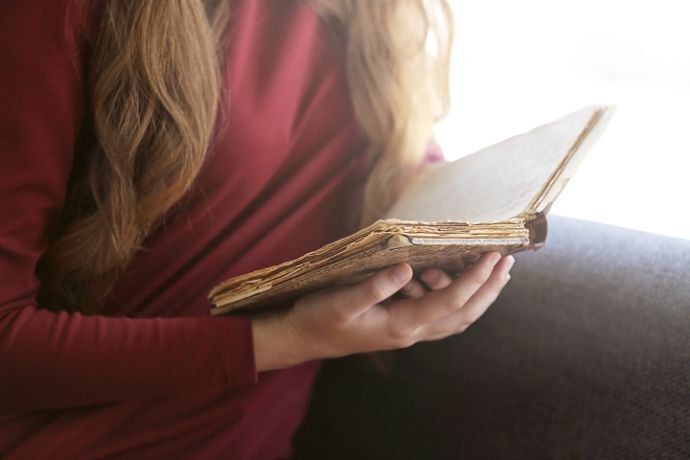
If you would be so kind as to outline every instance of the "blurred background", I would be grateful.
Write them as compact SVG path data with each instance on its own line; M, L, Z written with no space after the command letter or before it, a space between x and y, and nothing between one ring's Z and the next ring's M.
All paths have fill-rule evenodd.
M451 0L455 11L456 31L453 70L453 108L448 118L437 127L436 137L448 159L455 159L592 103L616 104L618 109L609 127L554 206L552 213L683 238L690 239L690 60L690 3L685 0L628 1L616 0L521 0Z

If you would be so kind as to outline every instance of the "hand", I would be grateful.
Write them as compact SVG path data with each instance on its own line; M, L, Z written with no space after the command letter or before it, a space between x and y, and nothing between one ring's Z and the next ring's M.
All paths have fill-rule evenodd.
M513 256L502 257L497 253L488 253L462 272L454 279L439 269L427 269L419 275L424 284L412 278L412 270L408 264L399 264L380 271L361 283L351 286L324 289L297 299L293 309L285 312L253 320L256 369L263 370L285 367L313 359L337 357L349 354L407 347L421 341L435 340L462 332L479 318L494 301L510 278L509 272L514 262ZM399 291L408 297L385 305L380 304Z

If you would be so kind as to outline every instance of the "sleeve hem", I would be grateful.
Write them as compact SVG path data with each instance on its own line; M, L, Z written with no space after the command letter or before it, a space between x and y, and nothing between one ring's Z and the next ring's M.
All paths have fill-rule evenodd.
M233 385L239 385L256 383L258 379L255 360L252 328L251 319L243 317L228 317L219 319L228 323L227 334L228 342L224 341L223 347L219 352L223 354L226 370L226 376L228 384Z

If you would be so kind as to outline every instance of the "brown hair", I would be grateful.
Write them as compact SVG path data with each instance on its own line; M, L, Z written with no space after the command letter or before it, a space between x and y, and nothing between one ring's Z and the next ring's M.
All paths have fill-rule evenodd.
M42 297L54 307L85 311L94 310L144 241L171 206L184 196L201 168L216 126L221 83L222 44L230 9L228 0L101 0L100 23L95 32L89 59L89 86L96 145L83 176L70 189L66 212L69 218L39 264ZM447 0L308 0L323 19L341 29L346 51L348 80L356 116L370 142L375 162L365 190L363 222L371 221L387 209L410 168L418 163L431 136L432 125L448 108L448 73L452 28Z

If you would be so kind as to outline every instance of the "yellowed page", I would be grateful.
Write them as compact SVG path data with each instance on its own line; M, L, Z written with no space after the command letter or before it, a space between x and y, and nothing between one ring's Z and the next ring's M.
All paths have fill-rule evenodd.
M387 214L385 218L434 222L450 221L471 222L492 222L506 220L521 215L529 206L556 172L562 169L562 163L574 147L584 150L574 158L581 160L585 149L591 148L592 142L582 142L582 135L587 136L589 123L597 113L606 109L601 106L590 106L548 124L511 138L451 163L429 166L408 184L396 203ZM576 165L572 164L567 169L570 174ZM558 183L561 187L566 184L562 181Z

